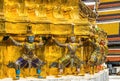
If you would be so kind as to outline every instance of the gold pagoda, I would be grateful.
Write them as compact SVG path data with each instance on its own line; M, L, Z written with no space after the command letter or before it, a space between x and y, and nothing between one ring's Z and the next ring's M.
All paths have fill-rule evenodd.
M69 43L69 39L72 35L76 37L76 41L74 42L78 43L79 42L79 38L82 39L82 45L76 49L76 55L82 62L79 68L81 70L78 72L76 72L76 67L70 67L68 66L64 68L63 75L73 74L74 75L80 75L84 76L86 72L87 73L93 74L105 68L103 67L99 68L105 61L105 57L107 53L107 34L101 29L97 27L96 22L96 14L89 8L80 0L0 0L0 78L3 78L10 77L14 78L16 74L14 68L11 68L7 66L9 63L14 62L23 54L22 49L22 47L15 46L11 40L3 41L3 36L8 35L12 37L17 41L21 43L25 43L26 41L26 37L28 33L27 30L28 30L27 26L30 25L31 27L32 34L34 34L35 38L35 43L39 42L39 36L46 38L51 38L48 40L44 40L48 42L43 46L41 48L35 49L36 56L41 59L45 62L45 64L41 69L41 76L45 77L51 75L57 76L59 73L58 67L50 67L50 65L54 62L59 62L59 58L63 57L63 56L67 55L68 50L69 51L67 47L61 47L56 45L52 39L53 36L56 40L57 40L62 43L66 43L71 44ZM23 77L32 76L36 77L36 75L35 68L20 68L21 72L20 76ZM96 59L98 60L94 60L93 57Z

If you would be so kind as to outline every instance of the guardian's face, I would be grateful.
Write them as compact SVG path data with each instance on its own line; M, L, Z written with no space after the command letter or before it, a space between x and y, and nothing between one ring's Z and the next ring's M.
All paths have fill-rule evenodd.
M72 37L70 37L71 42L74 43L76 39L73 35Z
M29 43L33 43L34 42L34 38L36 37L32 36L28 36L27 38Z
M42 41L42 37L39 37L39 41Z

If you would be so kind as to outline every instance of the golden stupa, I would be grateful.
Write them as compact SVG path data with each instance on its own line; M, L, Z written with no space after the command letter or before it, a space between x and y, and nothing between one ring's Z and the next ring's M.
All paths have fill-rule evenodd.
M64 56L67 55L68 50L69 51L67 47L62 48L64 47L57 46L52 38L53 37L61 43L65 43L70 44L69 39L71 36L75 36L76 40L75 42L77 43L79 42L79 38L82 39L82 45L76 49L76 55L82 62L80 65L80 71L76 73L76 67L70 67L68 66L64 68L63 75L72 74L79 75L83 75L86 73L94 74L94 73L104 69L104 67L98 68L99 67L105 62L105 57L107 53L107 34L101 29L97 27L96 22L96 14L90 9L80 0L0 0L0 78L10 77L14 78L16 75L15 70L16 69L7 67L7 66L10 62L14 62L23 54L22 49L22 47L15 46L12 42L11 40L4 41L2 40L5 35L8 35L12 37L17 41L21 43L25 43L26 42L27 30L27 25L29 25L32 27L31 30L35 37L35 39L34 43L40 42L39 41L39 36L41 36L45 38L50 38L45 45L44 44L41 48L35 49L36 53L36 56L42 60L46 63L41 69L41 76L45 77L49 75L53 75L55 76L59 74L59 72L58 67L50 67L51 63L55 62L59 62L59 59ZM34 68L22 68L19 70L21 70L20 77L32 76L36 77L36 69ZM94 57L95 59L92 58Z

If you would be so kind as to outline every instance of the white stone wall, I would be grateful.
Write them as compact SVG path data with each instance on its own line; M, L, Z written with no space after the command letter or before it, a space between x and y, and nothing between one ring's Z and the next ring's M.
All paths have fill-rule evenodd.
M40 79L31 77L23 78L19 78L21 79L16 81L109 81L108 69L104 69L106 70L100 71L100 72L93 75L86 74L85 76L74 76L72 75L62 76L58 78L56 78L53 76L47 76L46 79ZM6 79L2 79L1 81L13 81L12 78L4 78Z

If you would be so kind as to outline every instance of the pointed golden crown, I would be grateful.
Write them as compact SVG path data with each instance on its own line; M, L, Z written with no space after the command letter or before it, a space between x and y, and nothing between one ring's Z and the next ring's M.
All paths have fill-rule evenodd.
M32 26L31 25L27 25L27 36L35 36L32 31Z

